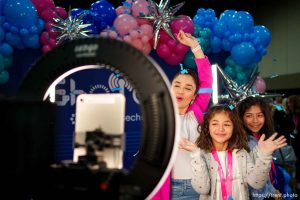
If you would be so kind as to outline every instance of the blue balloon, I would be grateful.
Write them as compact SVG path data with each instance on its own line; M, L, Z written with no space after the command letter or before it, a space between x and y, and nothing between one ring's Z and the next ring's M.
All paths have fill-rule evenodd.
M72 17L79 16L84 10L80 8L75 8L71 10L71 15Z
M6 83L9 79L9 74L6 70L2 70L4 71L0 72L0 85Z
M242 35L240 33L236 33L234 34L229 37L229 41L233 43L240 43L242 40Z
M251 61L250 63L252 63L252 64L260 62L262 58L262 55L261 54L257 52L254 57Z
M236 13L237 15L237 11L233 10L226 10L222 13L221 14L219 20L219 22L221 22L227 25L229 24L232 19L235 15Z
M15 47L22 46L22 41L19 35L8 32L6 35L6 40L9 45L10 43L10 45Z
M264 45L262 46L267 47L269 44L271 40L271 35L270 31L264 26L260 25L259 26L255 26L254 29L254 41L259 44Z
M244 11L240 11L236 13L234 17L230 20L228 25L229 29L232 33L244 33L253 31L254 21L252 17L248 12Z
M217 22L214 26L213 31L214 29L214 34L219 37L221 38L224 37L224 34L227 29L226 25L223 23L219 21L220 22Z
M222 38L222 46L223 50L228 51L230 51L231 50L233 45L232 44L228 39L224 38L223 40Z
M41 33L43 30L45 26L45 22L41 19L39 17L37 25L38 33Z
M183 62L184 66L185 66L192 69L196 69L196 64L194 59L194 55L190 50L185 56Z
M3 10L6 3L6 0L1 0L0 3L0 13L3 13Z
M100 0L102 1L98 1L91 4L91 10L93 14L94 25L98 26L98 27L100 30L101 31L109 26L112 26L114 21L117 16L116 12L112 4L104 0Z
M2 54L4 56L11 56L13 52L13 48L8 44L7 43L4 43L0 44L0 54Z
M236 73L234 69L230 66L226 66L224 69L225 73L233 79L237 78L236 77Z
M20 36L23 37L27 37L29 34L29 30L25 28L22 28L20 31Z
M234 61L238 64L243 65L247 65L251 63L251 62L254 58L256 53L256 49L254 47L252 43L248 42L243 42L239 44L234 46L231 50L231 55Z
M2 42L3 41L5 37L5 33L3 29L2 29L0 25L0 42Z
M231 56L230 56L226 58L225 63L227 65L232 67L236 64L232 58Z
M10 32L15 33L13 34L18 34L19 33L19 29L17 27L13 26L10 27Z
M38 49L40 46L39 37L36 33L35 35L31 35L27 37L23 38L23 40L22 40L25 45L30 48L34 49Z
M15 26L19 28L28 27L30 27L36 24L38 18L37 15L37 11L36 9L30 0L7 0L6 3L4 7L4 12L3 12L6 19L10 24Z
M4 68L5 67L6 68L12 65L13 60L12 57L14 56L9 56L7 57L3 57Z
M217 53L221 51L222 50L221 47L221 42L220 38L219 38L215 36L213 37L212 37L210 41L210 45L212 49L213 54L214 53Z
M0 72L4 70L5 67L4 62L4 58L0 53Z
M239 71L241 72L238 72L236 76L237 80L239 80L241 82L246 81L246 77L247 78L245 73L243 71Z

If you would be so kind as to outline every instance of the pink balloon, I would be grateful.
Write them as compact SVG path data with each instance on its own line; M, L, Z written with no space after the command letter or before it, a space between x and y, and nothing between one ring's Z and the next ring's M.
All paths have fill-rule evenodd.
M42 51L44 55L45 54L49 52L50 50L51 52L51 47L49 45L45 45L42 47Z
M165 59L171 56L171 52L172 53L170 48L165 44L161 44L157 46L156 51L159 57L163 58L164 59Z
M159 31L159 37L160 35L159 39L159 43L162 42L162 43L166 43L171 40L173 40L166 32L162 30L163 31Z
M42 34L40 36L40 42L44 45L46 45L48 42L50 38L49 33L47 32L42 32Z
M47 22L45 26L45 28L47 31L51 31L53 28L53 24L52 26L53 22Z
M39 16L41 16L41 14L44 10L49 9L53 9L55 8L55 4L53 0L31 0L31 1L34 5L37 10Z
M118 15L120 15L125 13L127 9L123 6L118 6L116 9L117 16Z
M147 36L142 36L141 39L144 44L149 43L147 42L151 39Z
M147 37L152 38L153 34L153 27L151 25L147 24L144 24L140 26L141 33L144 35L149 36Z
M130 44L136 48L140 50L144 49L143 48L143 44L141 40L139 39L133 39Z
M171 56L164 60L167 64L172 65L177 65L181 63L184 58L185 57L180 56L176 54L172 53Z
M126 35L123 37L123 41L128 42L126 43L131 43L132 39L130 36L131 35Z
M100 33L100 37L108 37L108 32L107 31L103 31Z
M45 9L41 14L41 18L45 20L47 22L54 22L53 18L57 18L55 10L51 9Z
M137 22L133 16L126 14L122 14L118 16L117 17L114 22L114 26L117 32L122 36L126 35L127 34L132 30L137 28L138 26Z
M167 44L172 51L175 47L176 47L177 43L175 40L172 39L168 41Z
M56 7L55 10L56 13L61 17L65 19L68 15L68 14L65 9L65 8L60 7Z
M118 34L114 31L109 31L108 34L109 37L115 39L117 38Z
M189 49L190 48L180 43L178 43L174 49L173 53L174 52L176 54L184 56L188 51Z
M258 76L253 85L254 86L256 87L256 91L262 93L266 91L266 84L264 80L259 76Z
M146 0L136 0L132 5L132 12L133 16L138 17L141 15L142 16L148 15L149 13L149 8L148 10L149 4Z
M148 43L149 44L144 44L143 53L147 55L150 53L152 49L150 44Z
M179 15L180 19L174 20L171 23L171 28L175 36L180 30L184 30L182 31L192 34L194 34L194 24L192 20L189 16L183 15Z
M139 32L136 30L131 30L129 34L130 35L132 39L137 39L139 36Z
M57 38L60 33L59 32L49 31L49 34L50 38Z
M48 44L51 48L52 49L57 46L56 41L56 39L50 38L48 42Z

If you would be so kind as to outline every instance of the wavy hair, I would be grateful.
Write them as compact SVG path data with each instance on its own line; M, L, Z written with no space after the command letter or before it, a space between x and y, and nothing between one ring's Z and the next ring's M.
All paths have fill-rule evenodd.
M259 131L258 133L261 134L265 134L266 136L266 138L268 138L274 133L274 129L273 116L271 110L271 106L261 98L259 97L248 97L242 101L238 104L237 108L239 115L240 119L243 120L243 118L247 110L251 108L249 107L255 106L259 106L264 116L265 120L265 122L263 126ZM249 135L252 135L252 131L246 127L244 123L243 124L246 131Z
M227 148L232 150L235 149L241 150L242 149L249 151L249 148L247 142L248 138L241 121L237 114L236 110L235 109L231 110L227 105L216 105L218 106L214 106L210 107L204 117L202 124L198 126L198 131L200 132L200 136L198 137L196 141L196 145L200 148L206 151L212 151L214 147L212 141L209 130L209 124L211 120L216 114L224 112L224 113L228 114L228 116L232 122L233 126L233 130L231 138L229 140L228 146Z

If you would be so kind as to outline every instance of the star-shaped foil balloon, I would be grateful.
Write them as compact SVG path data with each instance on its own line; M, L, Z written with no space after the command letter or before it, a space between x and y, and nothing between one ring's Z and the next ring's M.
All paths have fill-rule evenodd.
M149 0L149 14L145 16L139 16L139 18L153 21L154 37L154 49L156 49L158 43L159 37L159 32L161 28L166 31L166 32L172 39L176 40L170 27L170 24L173 20L181 18L173 15L183 6L185 2L180 3L172 7L168 8L170 1L171 0L161 0L159 4L158 4L152 1L154 0Z
M90 26L92 25L90 24L84 24L83 22L83 18L85 14L86 13L82 12L77 16L72 17L71 12L69 9L68 16L66 19L61 18L58 14L57 17L52 19L56 22L56 24L52 24L54 33L55 32L59 32L60 34L57 38L57 43L58 45L64 43L65 41L88 37L90 37L86 34L92 31L90 30L85 29Z
M259 74L258 70L258 66L255 67L252 72L250 78L248 82L240 86L233 80L217 65L217 68L222 80L223 80L224 86L226 90L228 93L228 95L220 95L218 100L222 100L229 101L229 104L236 106L239 102L246 98L250 96L256 97L267 98L275 98L273 97L283 96L282 94L270 93L260 93L255 90L253 90L253 85L256 79Z

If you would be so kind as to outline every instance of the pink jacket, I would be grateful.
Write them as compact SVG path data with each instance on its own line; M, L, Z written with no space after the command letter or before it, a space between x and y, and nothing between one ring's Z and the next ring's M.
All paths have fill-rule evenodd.
M206 110L209 103L212 91L212 80L213 82L212 74L211 65L208 58L206 56L205 58L199 59L195 59L195 60L197 67L199 83L199 87L198 94L195 100L191 106L189 107L187 112L193 111L195 116L197 119L199 123L201 123L203 119L203 114ZM170 190L171 174L170 174L163 185L160 189L154 196L151 200L169 200L170 198Z

